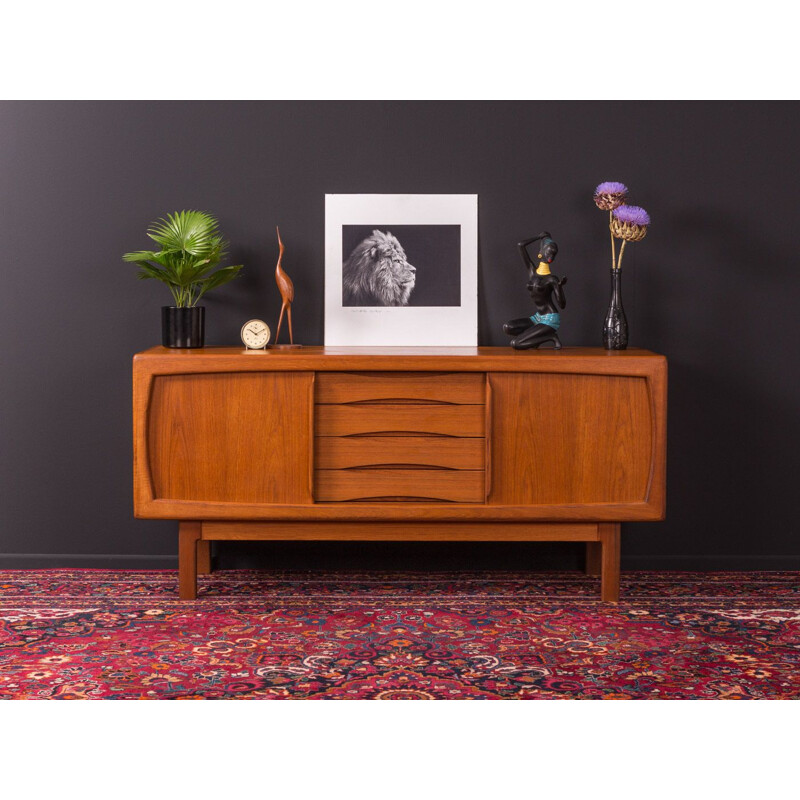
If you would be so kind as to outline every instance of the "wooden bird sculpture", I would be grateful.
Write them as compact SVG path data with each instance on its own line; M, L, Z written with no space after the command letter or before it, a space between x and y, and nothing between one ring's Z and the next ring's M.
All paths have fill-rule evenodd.
M293 284L286 272L282 269L281 262L284 251L284 246L280 237L279 229L276 225L279 245L279 256L276 268L275 276L277 285L282 298L282 305L274 343L277 344L282 322L285 311L287 313L290 341L293 345L293 340L291 307L294 297L294 289Z

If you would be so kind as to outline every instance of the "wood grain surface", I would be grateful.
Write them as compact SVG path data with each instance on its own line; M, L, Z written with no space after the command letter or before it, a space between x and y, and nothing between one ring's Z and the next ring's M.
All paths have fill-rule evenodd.
M598 525L598 533L601 549L601 601L618 603L620 591L620 523L608 523Z
M292 505L275 505L256 503L160 500L149 501L136 511L136 517L143 519L234 520L287 521L348 521L371 522L394 521L425 522L551 522L656 521L663 518L662 510L649 503L598 503L559 505L501 505L471 502L467 503L414 503L407 500L400 502L359 502L355 503L321 502Z
M316 469L343 469L355 467L399 465L425 467L438 467L454 469L481 470L485 469L485 446L483 438L461 438L442 436L358 436L354 437L320 437L316 439L315 452Z
M485 499L485 478L483 470L447 470L397 469L355 469L351 470L317 470L315 480L315 499L322 502L356 501L385 498L413 498L427 501L436 500L445 502L482 503Z
M400 373L372 372L352 373L320 373L316 385L316 402L320 404L334 404L394 400L428 401L440 403L483 405L484 401L484 378L481 374L458 373Z
M565 348L559 352L519 352L504 348L304 348L255 356L235 347L180 351L157 347L136 356L133 363L134 509L138 518L197 520L263 520L309 522L389 521L464 522L607 522L663 519L665 506L667 359L637 348L615 352L594 348ZM430 372L434 378L452 372L489 374L483 411L484 423L473 431L485 436L487 503L311 502L314 473L313 449L321 442L313 423L314 371L317 381L329 374L359 372L396 374ZM210 417L197 423L197 411L191 411L192 393L182 389L169 400L158 384L164 375L177 383L192 375L208 380L217 375L226 387L229 380L261 377L274 383L269 402L297 409L288 433L296 459L281 459L259 439L264 423L245 408L241 416L243 434L236 433L238 414L227 414L221 422L216 415L228 392L219 385L206 405ZM189 470L175 484L176 494L190 499L162 494L172 458L189 465L198 455L180 455L193 438L206 438L219 444L228 472L214 465L215 447L210 464L196 464L202 491L192 488ZM237 458L248 451L261 456L274 476L288 468L288 481L279 487L244 487ZM580 384L605 376L624 379L618 386L630 385L636 377L646 386L647 414L640 389L601 389L600 399L591 400ZM368 437L396 425L386 425L384 405L362 430ZM329 451L330 465L360 460L358 443L353 451ZM449 421L444 430L456 439L464 437L464 428ZM586 433L604 420L609 432L596 439ZM558 379L573 382L577 395L558 387ZM408 438L428 438L429 432L404 432ZM429 466L454 466L446 456ZM535 381L542 379L545 392L535 395ZM300 461L301 470L293 477L290 464ZM433 437L432 448L442 444L448 437ZM425 446L418 451L429 461L431 449ZM159 473L159 496L153 484L153 474ZM286 380L301 372L299 386ZM193 419L194 434L183 423ZM496 390L511 381L508 392ZM643 467L649 447L649 470ZM587 471L606 476L593 479ZM298 476L305 464L305 481ZM642 472L648 472L643 490Z
M315 430L317 436L345 436L359 434L375 434L395 432L417 434L440 434L461 437L483 437L485 430L485 416L483 406L475 405L458 406L422 404L387 404L383 405L316 405L315 410Z
M248 374L208 374L159 376L154 379L147 423L150 474L155 498L163 500L277 504L311 502L308 476L311 453L309 409L311 374L276 373Z
M197 561L197 552L201 537L202 526L200 522L190 521L182 521L179 525L179 599L184 600L191 600L196 599L198 566Z
M647 502L651 474L656 456L653 410L646 380L640 377L578 375L529 375L491 374L493 415L491 435L493 476L490 502L496 504L554 505Z
M652 375L655 361L665 363L664 357L634 347L623 351L607 351L602 348L566 347L559 351L547 350L516 351L506 347L304 347L292 350L249 351L233 347L211 347L177 350L157 346L134 356L134 371L153 374L272 371L361 372L528 372L640 375Z
M425 541L584 541L597 544L598 526L592 523L434 523L407 523L385 522L376 523L272 522L211 522L202 522L202 540L284 540L288 540Z
M611 603L619 599L620 520L661 520L665 505L667 367L665 358L635 349L624 351L576 348L548 352L485 348L305 348L254 355L233 347L178 351L154 348L133 358L134 511L141 518L179 518L179 587L181 599L196 598L196 573L210 569L210 540L310 539L470 541L570 540L587 542L587 572L601 575L601 599Z

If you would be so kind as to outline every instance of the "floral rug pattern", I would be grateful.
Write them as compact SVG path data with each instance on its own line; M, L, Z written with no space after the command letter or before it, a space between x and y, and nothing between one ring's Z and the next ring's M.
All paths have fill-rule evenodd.
M800 699L800 572L723 573L623 572L620 604L603 604L598 600L599 580L576 573L475 572L463 573L388 573L223 571L200 577L198 601L179 601L174 571L0 570L0 699Z

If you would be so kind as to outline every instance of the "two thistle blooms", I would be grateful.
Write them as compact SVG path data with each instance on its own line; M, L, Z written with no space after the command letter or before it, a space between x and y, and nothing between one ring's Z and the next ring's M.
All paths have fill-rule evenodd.
M594 201L599 210L609 211L609 227L612 239L612 268L619 270L626 243L639 241L645 237L651 218L644 208L625 204L629 189L624 184L617 182L603 182L596 187L594 195ZM614 238L623 240L618 261L615 255Z

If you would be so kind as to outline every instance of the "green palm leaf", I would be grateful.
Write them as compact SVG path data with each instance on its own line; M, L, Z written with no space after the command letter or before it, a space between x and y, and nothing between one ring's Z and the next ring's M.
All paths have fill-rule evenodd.
M123 255L122 257L124 261L138 263L139 261L154 260L160 255L152 251L134 251Z
M200 291L197 297L198 301L205 293L226 283L236 278L244 265L238 265L236 266L230 266L220 269L208 278L204 282Z
M210 215L200 211L183 211L175 214L168 214L166 219L161 219L151 225L147 232L149 237L158 243L163 250L174 252L183 252L198 256L206 255L212 248L215 238L218 238L218 221Z
M149 279L157 279L171 286L178 286L178 285L172 276L165 270L159 269L145 262L139 262L140 270L138 278L142 280Z
M194 306L205 293L230 281L238 275L243 266L226 267L215 271L226 252L227 244L219 233L218 222L212 215L200 211L184 210L166 216L151 224L146 233L161 249L157 251L147 250L134 251L123 255L123 261L137 264L140 268L139 279L158 279L169 287L178 306Z

